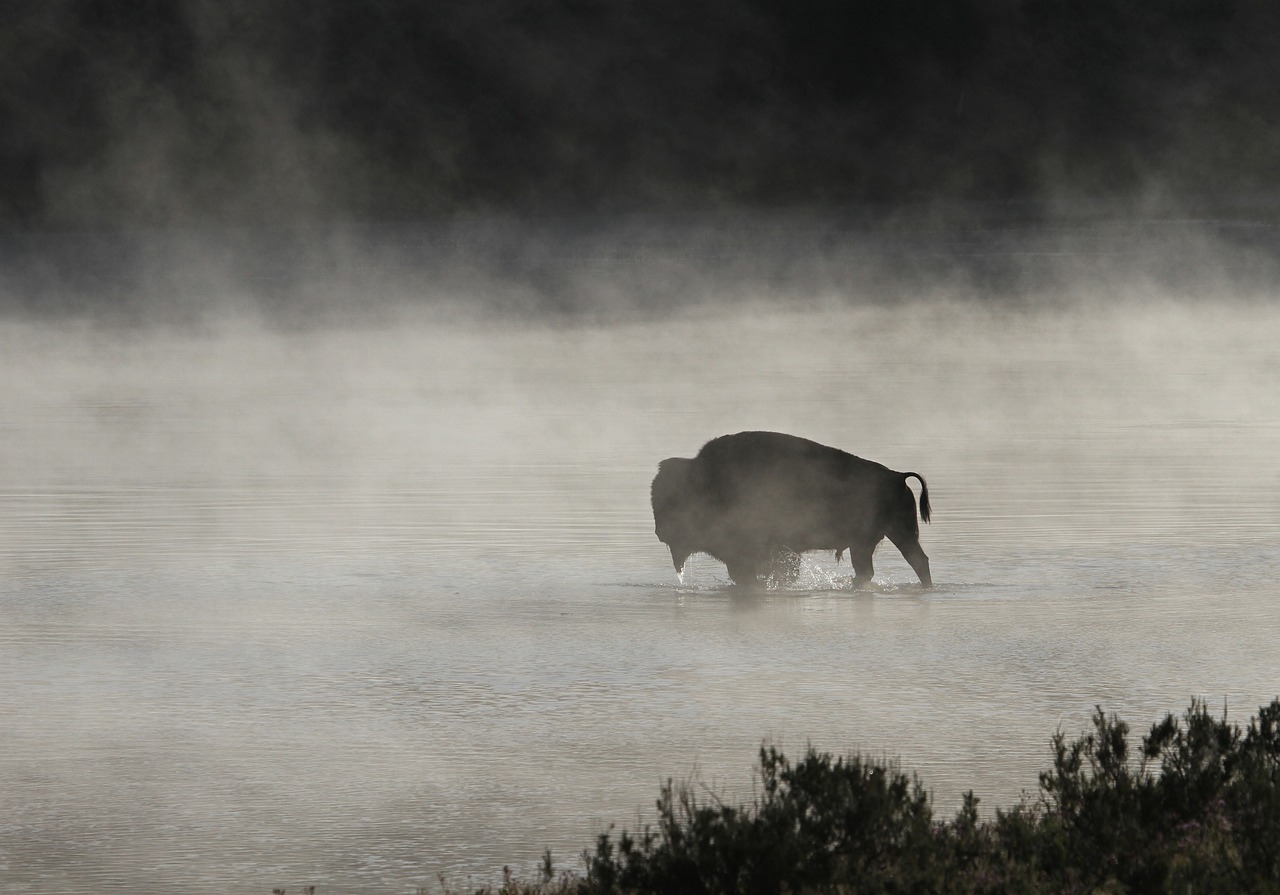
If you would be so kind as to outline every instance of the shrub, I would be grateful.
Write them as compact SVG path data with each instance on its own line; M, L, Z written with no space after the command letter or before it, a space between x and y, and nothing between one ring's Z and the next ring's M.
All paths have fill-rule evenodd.
M751 804L732 806L712 797L701 802L690 785L662 787L656 823L635 835L607 830L585 856L586 876L572 883L578 892L686 895L831 892L849 893L1122 892L1280 892L1280 701L1264 706L1243 732L1224 717L1215 719L1200 700L1193 701L1181 720L1171 715L1153 726L1135 754L1126 722L1096 709L1092 732L1070 742L1060 731L1053 738L1053 767L1040 775L1040 795L982 822L971 791L952 821L935 821L929 796L918 781L893 766L810 751L794 766L774 747L760 750L760 793Z

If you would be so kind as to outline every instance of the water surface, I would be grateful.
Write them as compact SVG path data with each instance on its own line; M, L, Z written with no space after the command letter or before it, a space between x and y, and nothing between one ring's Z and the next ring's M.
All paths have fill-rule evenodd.
M891 756L920 775L946 813L972 788L990 809L1035 788L1053 730L1082 731L1096 703L1141 728L1200 694L1241 720L1280 693L1280 615L1273 578L1280 563L1280 311L1263 303L1132 300L1023 311L944 303L691 312L658 322L543 326L417 321L284 332L249 324L117 332L66 323L0 324L0 887L9 892L260 892L315 884L321 892L411 892L443 873L456 882L532 868L545 846L567 868L610 822L636 827L667 777L697 776L718 792L746 797L760 743ZM780 429L927 476L936 515L921 535L938 586L924 593L890 544L881 545L873 587L853 592L849 565L811 554L795 588L745 595L730 589L721 564L695 556L681 583L653 532L647 490L660 458L692 455L708 437L744 429Z

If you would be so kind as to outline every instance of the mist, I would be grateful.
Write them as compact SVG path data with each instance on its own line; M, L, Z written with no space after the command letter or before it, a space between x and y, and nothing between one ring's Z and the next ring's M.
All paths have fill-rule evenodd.
M726 309L711 305L639 320L397 319L288 328L241 316L201 325L126 327L35 318L4 323L1 494L6 800L20 807L5 834L6 881L67 891L262 888L315 885L328 892L406 891L436 878L493 880L503 864L532 869L546 846L565 869L602 828L644 815L658 780L696 772L730 795L749 793L751 760L761 741L890 755L922 774L944 811L972 787L991 805L1010 805L1035 785L1052 725L1082 729L1095 703L1152 718L1194 691L1245 706L1269 693L1278 649L1268 626L1276 537L1276 310L1258 299L1175 300L1136 286L1125 297L1021 307L945 299L832 306L785 294ZM754 427L801 434L928 477L935 516L920 536L933 564L935 589L924 593L896 550L879 550L872 585L854 590L849 563L811 553L789 587L742 596L710 557L692 556L680 581L653 529L648 490L659 458L692 455L707 437Z
M0 42L0 723L0 889L387 892L500 879L503 865L531 873L546 847L565 870L606 826L646 819L661 780L695 775L729 798L746 794L760 743L892 757L919 774L945 812L973 788L991 810L1034 790L1054 730L1082 731L1097 704L1142 725L1201 696L1245 713L1275 697L1274 577L1280 550L1276 169L1274 10L1265 2L1182 3L1159 10L1046 3L656 4L544 9L518 3L317 5L311 3L19 3ZM735 589L720 562L695 554L677 579L648 502L658 462L744 429L793 433L928 478L934 520L920 531L936 585L926 592L896 550L881 548L868 586L830 554L806 553L788 584Z

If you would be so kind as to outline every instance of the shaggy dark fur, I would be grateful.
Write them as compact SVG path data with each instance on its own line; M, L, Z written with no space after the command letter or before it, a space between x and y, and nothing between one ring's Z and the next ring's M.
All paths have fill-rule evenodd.
M803 552L813 550L849 551L857 585L867 582L873 575L872 553L885 536L901 551L926 588L932 585L928 559L920 546L915 499L905 480L914 476L921 482L920 517L927 523L931 515L926 481L918 473L893 471L882 465L803 438L773 432L744 432L712 439L693 459L672 458L661 461L651 492L657 538L669 546L677 573L691 554L702 551L725 563L734 583L747 584L768 572L779 551Z

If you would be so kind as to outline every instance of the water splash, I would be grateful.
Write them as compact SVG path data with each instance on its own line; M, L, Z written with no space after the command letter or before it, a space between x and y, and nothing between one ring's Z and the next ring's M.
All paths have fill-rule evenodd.
M821 565L812 558L802 557L794 579L791 585L794 589L823 591L834 590L847 590L851 587L852 576Z

